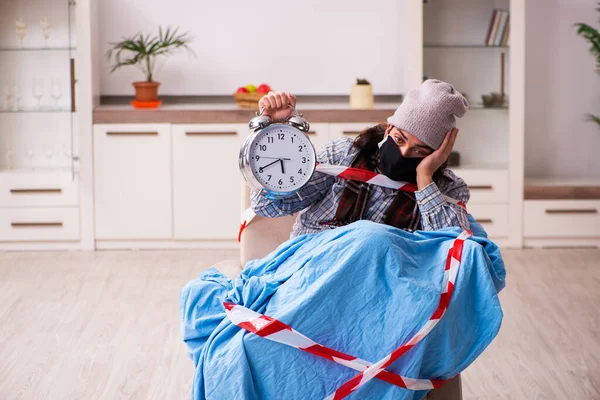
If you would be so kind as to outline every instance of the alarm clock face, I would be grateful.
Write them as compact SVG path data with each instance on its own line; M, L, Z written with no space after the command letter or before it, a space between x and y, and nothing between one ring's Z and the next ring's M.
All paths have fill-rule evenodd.
M251 171L258 182L266 189L273 192L286 193L298 190L310 179L315 169L316 161L316 155L313 145L304 133L286 124L274 124L263 129L253 140L248 151Z

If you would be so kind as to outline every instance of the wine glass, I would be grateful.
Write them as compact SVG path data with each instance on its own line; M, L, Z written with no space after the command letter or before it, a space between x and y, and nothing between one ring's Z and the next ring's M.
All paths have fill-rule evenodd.
M66 161L66 165L67 169L69 169L73 160L71 147L70 143L64 143L62 147L62 153Z
M13 152L11 148L9 147L8 146L5 153L6 165L8 170L11 170L12 168L12 160Z
M32 92L33 90L33 95L37 100L37 109L40 110L41 108L41 100L43 96L44 92L44 82L42 78L34 78L33 83Z
M19 111L20 107L21 93L21 88L19 84L14 82L13 86L13 90L12 91L14 100L13 107L14 111Z
M51 84L51 97L54 99L55 103L55 108L57 109L61 108L59 106L60 99L62 95L62 81L58 78L53 78Z
M10 89L8 84L3 85L3 98L2 109L6 111L9 111L11 107L11 96Z
M23 48L23 41L24 39L27 35L27 24L22 21L22 19L18 19L20 20L15 21L16 31L17 36L19 39L21 44L21 48Z
M43 150L45 155L47 159L47 168L50 169L51 167L51 161L53 154L53 146L50 144L44 144L43 146Z
M40 20L40 26L42 30L43 35L45 39L45 44L47 48L48 46L48 41L50 34L50 30L52 26L52 25L48 23L47 17L44 17L44 18Z
M25 154L26 156L29 160L29 166L31 170L34 170L33 163L33 159L35 154L33 148L34 147L30 144L31 145L25 145Z

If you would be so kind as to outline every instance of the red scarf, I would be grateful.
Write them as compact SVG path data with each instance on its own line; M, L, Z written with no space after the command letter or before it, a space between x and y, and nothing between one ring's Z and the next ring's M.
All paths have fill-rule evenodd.
M368 202L371 185L363 182L345 180L345 186L335 216L333 220L320 222L322 225L341 226L349 224L356 221L365 219L364 216ZM421 228L420 215L414 194L401 191L398 192L392 202L386 210L382 219L382 223L403 229L407 229L416 230ZM364 169L375 171L377 155L368 155L366 151L361 151L351 166L354 168Z

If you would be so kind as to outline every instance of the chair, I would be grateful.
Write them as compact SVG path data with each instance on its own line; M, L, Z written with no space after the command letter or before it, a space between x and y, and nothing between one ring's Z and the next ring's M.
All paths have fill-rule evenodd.
M289 239L290 232L295 221L295 216L288 216L277 218L265 218L257 215L245 229L242 235L240 245L240 260L226 260L213 266L230 279L235 279L241 272L243 267L247 261L264 257L285 241ZM460 374L446 383L443 387L430 391L425 400L462 400L462 391ZM250 203L248 187L242 182L243 187L242 192L242 210L248 209Z

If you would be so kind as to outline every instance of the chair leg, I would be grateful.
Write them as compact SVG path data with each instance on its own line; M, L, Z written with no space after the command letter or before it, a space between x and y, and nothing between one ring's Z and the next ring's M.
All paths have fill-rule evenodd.
M461 378L459 374L441 387L437 389L430 391L425 400L462 400L462 387Z

